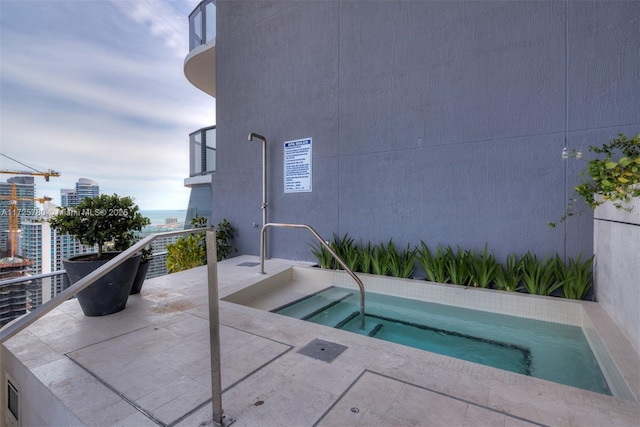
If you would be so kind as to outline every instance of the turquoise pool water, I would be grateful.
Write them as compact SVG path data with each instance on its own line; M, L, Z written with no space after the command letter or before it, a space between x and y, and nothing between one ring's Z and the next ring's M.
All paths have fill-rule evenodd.
M344 330L453 357L600 393L612 395L582 330L578 327L472 310L372 293L366 293L365 330L359 329L359 295L357 291L336 287L331 287L311 296L273 311L277 313Z

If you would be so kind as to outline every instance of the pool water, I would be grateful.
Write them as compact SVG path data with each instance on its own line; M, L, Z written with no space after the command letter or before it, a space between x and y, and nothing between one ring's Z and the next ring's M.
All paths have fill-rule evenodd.
M273 312L348 331L453 357L596 392L611 395L609 388L584 335L580 327L528 319L390 296L368 292L366 296L365 325L364 330L359 329L359 292L335 286L277 309Z

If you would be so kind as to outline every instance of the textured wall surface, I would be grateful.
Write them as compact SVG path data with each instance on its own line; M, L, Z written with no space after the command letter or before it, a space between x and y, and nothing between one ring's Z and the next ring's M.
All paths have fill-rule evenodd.
M594 229L594 250L596 254L595 283L595 291L597 299L611 317L625 333L637 351L640 352L640 286L640 198L635 198L634 207L632 213L617 209L609 202L597 208L595 212Z
M587 151L589 144L605 142L620 133L640 133L640 19L640 2L438 1L411 2L217 1L217 170L213 184L213 222L226 218L240 231L235 243L240 253L259 254L259 227L262 221L261 142L246 140L251 131L268 138L268 221L307 223L326 238L347 233L357 241L394 241L402 246L421 242L477 248L486 244L501 260L511 252L575 256L581 251L592 254L593 218L589 210L552 230L546 224L561 217L584 162L560 159L563 146ZM306 137L313 137L313 191L309 193L283 193L283 142ZM270 256L311 260L310 236L301 230L268 230Z

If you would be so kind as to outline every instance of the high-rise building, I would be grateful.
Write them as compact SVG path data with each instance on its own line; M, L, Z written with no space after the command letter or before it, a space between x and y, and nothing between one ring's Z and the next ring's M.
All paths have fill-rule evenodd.
M15 258L0 258L0 328L12 320L27 313L27 309L29 308L26 289L30 282L8 283L2 283L6 280L29 276L28 268L32 261Z
M60 191L61 207L70 207L75 200L75 193L76 195L75 189L61 189Z
M61 201L61 207L72 207L76 206L85 198L92 198L99 195L99 186L97 182L87 178L79 178L74 189L60 189Z
M4 182L0 182L0 254L5 256L9 256L9 213L12 195L12 189L15 185L16 190L18 217L19 228L24 217L34 212L34 204L35 190L34 177L30 176L17 176L8 179Z

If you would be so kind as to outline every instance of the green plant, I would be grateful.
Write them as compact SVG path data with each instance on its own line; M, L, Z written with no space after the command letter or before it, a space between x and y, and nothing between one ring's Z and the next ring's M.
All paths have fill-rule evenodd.
M454 284L466 286L470 284L471 277L470 256L470 252L461 248L459 245L457 248L457 253L454 253L451 247L447 246L445 252L447 259L446 269L451 283Z
M333 258L331 254L324 246L319 243L310 244L312 253L316 258L321 268L328 269L332 269L332 264ZM331 242L327 242L328 245Z
M387 246L388 258L388 272L392 277L409 278L414 270L417 255L416 254L417 251L414 247L413 250L408 243L407 246L401 253L396 248L392 240L390 240Z
M341 238L340 238L334 234L331 246L338 256L347 266L350 270L355 271L359 263L360 256L360 252L355 243L354 245L354 240L346 234ZM342 266L336 262L335 265L337 269L342 269Z
M545 257L542 261L538 261L538 257L528 252L521 260L522 279L528 293L538 295L550 295L562 285L556 278L557 263L551 258Z
M141 250L142 257L140 262L147 262L151 260L152 259L153 249L151 245L148 245Z
M470 266L470 282L474 287L487 288L493 283L498 273L497 273L500 267L494 256L488 253L488 246L486 243L482 254L469 253L468 258Z
M173 244L167 245L167 256L166 261L167 269L171 272L175 272L184 270L207 264L206 239L205 232L198 232L185 237L181 237ZM237 233L236 229L225 219L216 226L216 246L217 262L226 259L235 250L230 242ZM197 216L191 220L191 225L195 229L208 227L208 218ZM192 247L195 243L199 248Z
M521 289L520 283L522 279L521 264L516 254L507 255L506 266L499 265L499 266L496 272L495 282L496 289L507 291L517 291Z
M237 230L229 223L227 219L223 219L223 221L219 223L216 228L216 240L217 262L228 258L233 252L237 251L232 245L230 241L236 236L238 235Z
M167 270L171 273L182 271L200 266L206 264L206 255L205 250L200 240L200 235L192 234L187 236L177 239L175 243L166 245L167 253L166 262Z
M445 252L443 252L440 246L437 246L435 255L431 252L427 244L421 241L420 248L417 253L418 255L418 260L429 280L434 282L443 283L447 283L449 279L447 273L448 258Z
M384 243L380 243L380 244L373 246L371 254L371 268L373 273L379 275L386 275L389 270L389 255L387 251L386 247Z
M567 266L563 263L559 256L556 256L556 272L563 290L564 297L568 299L575 299L579 300L583 299L591 287L592 283L592 266L594 255L582 262L582 254L581 252L576 260L569 258Z
M359 249L360 253L359 258L360 261L359 270L364 273L370 273L371 269L371 257L372 251L371 244L369 241L365 247L363 244L359 244Z
M587 162L587 169L581 172L582 182L574 188L575 192L593 209L607 201L611 201L616 208L628 211L634 209L630 204L632 197L640 197L640 133L629 140L624 134L619 134L617 139L613 139L610 143L599 146L590 146L589 151L605 156L595 158ZM565 214L561 217L560 222L574 215L574 197L569 203ZM565 148L563 152L563 158L575 157L581 158L581 152L575 152L570 156ZM549 222L548 226L555 227L557 223ZM612 157L617 154L617 159Z
M127 249L136 240L136 232L141 231L143 227L150 224L150 220L142 215L131 197L120 197L116 194L110 195L103 194L92 198L85 198L75 207L59 208L59 213L50 220L51 227L62 233L67 233L74 236L83 244L89 246L98 245L98 253L94 259L104 259L103 252L107 242L111 242L116 250L121 251Z

